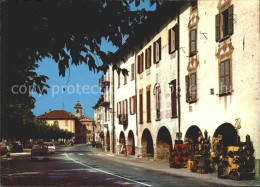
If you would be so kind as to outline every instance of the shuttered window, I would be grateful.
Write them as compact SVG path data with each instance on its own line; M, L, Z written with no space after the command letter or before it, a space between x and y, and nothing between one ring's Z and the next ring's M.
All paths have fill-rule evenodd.
M155 42L154 43L154 63L158 63L161 59L161 38L159 39Z
M233 9L234 9L233 5L229 7L229 8L217 15L216 14L215 21L215 27L216 41L218 41L222 39L223 38L227 38L227 36L232 35L234 30L233 21Z
M118 73L118 89L120 86L120 73Z
M117 118L119 115L119 103L117 103Z
M128 104L127 99L124 100L124 104L125 110L124 111L125 113L123 114L127 115L128 113Z
M151 102L150 93L151 95L150 91L150 87L148 87L146 91L146 104L147 114L146 112L147 116L147 122L151 122Z
M177 26L173 27L173 28L169 30L169 35L168 33L169 37L169 54L171 54L177 50L178 48L178 34L177 30L178 32Z
M231 91L231 84L230 67L230 60L227 60L220 63L220 94L227 93Z
M215 23L216 27L215 25L215 31L216 41L218 42L220 38L220 14L217 14L215 17Z
M155 92L156 91L155 95L156 103L156 119L159 120L160 118L160 106L161 92L159 84L158 86L157 84L156 88Z
M135 96L131 96L133 97L129 97L129 107L130 113L131 115L135 114Z
M122 114L121 106L121 102L119 102L119 115Z
M105 108L105 122L107 122L107 108Z
M143 97L142 90L139 94L139 123L142 124L143 122Z
M146 48L145 57L146 61L145 62L145 68L147 69L151 67L151 45L147 50Z
M196 33L197 35L196 31L197 33L196 29L192 30L190 32L190 56L192 56L196 54Z
M186 75L185 77L186 91L186 102L189 102L190 100L190 85L189 81L190 83L189 79L189 75Z
M191 92L190 97L191 101L197 100L196 99L197 92L196 77L196 73L192 73L191 75L190 73L190 83L191 87L190 92Z
M176 88L176 80L177 79L173 80L173 83L171 89L171 105L172 113L172 117L176 117L177 115L177 108L176 93L177 93Z
M134 70L135 72L134 68L134 64L135 63L131 64L131 80L134 80Z
M127 84L127 75L124 75L124 84Z
M143 52L142 54L138 56L138 72L139 74L143 72Z

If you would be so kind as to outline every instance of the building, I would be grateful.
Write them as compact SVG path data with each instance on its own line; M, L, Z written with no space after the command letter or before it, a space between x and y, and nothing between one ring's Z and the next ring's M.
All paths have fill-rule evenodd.
M37 116L37 120L45 121L48 125L56 125L61 129L66 130L70 132L75 133L76 131L75 129L77 121L77 117L70 113L64 110L55 110L51 111L51 109L49 112L42 115Z
M199 132L207 131L212 141L216 138L221 137L225 145L231 145L235 143L237 134L240 134L241 141L245 141L245 136L249 134L254 145L256 159L260 158L259 132L260 122L260 66L260 62L259 1L254 0L250 1L229 0L205 1L175 1L165 3L149 16L146 22L137 29L135 33L128 38L125 43L115 54L115 62L121 68L125 68L131 73L126 78L110 68L106 74L110 74L109 80L114 80L109 88L102 86L105 95L116 98L106 105L105 116L108 110L112 110L112 123L108 126L115 134L115 138L111 142L116 145L115 150L118 154L122 153L122 144L131 145L132 137L134 138L135 155L168 159L169 151L176 139L189 140L196 143ZM134 97L134 105L130 100ZM129 136L129 132L133 132L133 136ZM251 28L249 33L247 28ZM133 112L132 105L135 109Z
M102 145L105 146L105 150L110 150L110 146L109 143L110 142L109 140L107 145L104 141L104 120L103 116L105 112L103 111L105 110L103 106L100 105L104 102L103 94L99 99L97 103L93 106L94 112L94 125L95 123L94 129L95 141L97 141L101 142Z
M55 110L51 111L51 109L49 112L42 115L37 116L37 120L41 120L46 122L47 124L52 125L56 125L61 129L66 130L70 132L75 133L75 136L71 139L74 139L75 143L86 143L88 139L89 140L93 140L93 124L94 120L86 115L84 110L83 115L82 114L82 109L81 105L78 100L74 107L75 111L75 115L71 114L71 113L64 110Z

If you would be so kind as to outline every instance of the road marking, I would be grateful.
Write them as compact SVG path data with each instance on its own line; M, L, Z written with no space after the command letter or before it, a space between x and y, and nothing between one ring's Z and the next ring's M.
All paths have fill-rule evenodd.
M74 162L89 168L95 170L95 171L99 171L99 172L114 176L119 178L123 179L136 183L146 186L153 186L145 183L144 183L134 180L127 178L114 174L113 174L109 172L104 171L96 168L94 168L88 165L82 163L71 158L67 155L67 149L65 152L66 157L73 161L74 161Z
M85 155L81 153L77 154L81 156L83 155Z

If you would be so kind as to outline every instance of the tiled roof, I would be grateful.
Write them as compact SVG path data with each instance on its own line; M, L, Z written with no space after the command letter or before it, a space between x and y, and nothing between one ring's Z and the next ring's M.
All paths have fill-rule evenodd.
M70 113L64 110L54 110L52 111L51 111L42 115L37 116L38 119L76 119L77 117Z
M95 121L93 119L87 116L84 116L84 115L78 118L80 119L78 120L83 121Z

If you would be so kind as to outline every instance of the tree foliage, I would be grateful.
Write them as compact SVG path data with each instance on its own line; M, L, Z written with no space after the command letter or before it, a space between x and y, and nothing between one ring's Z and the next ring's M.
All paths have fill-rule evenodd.
M70 63L77 65L84 63L93 71L106 71L107 65L99 66L96 59L99 58L105 63L114 63L112 52L105 53L101 48L101 42L103 38L110 42L115 46L120 47L124 36L133 34L136 27L142 23L147 18L148 12L143 9L135 11L130 11L130 4L134 1L109 1L105 0L95 1L89 1L67 0L57 1L7 1L1 2L1 49L2 73L1 71L2 109L3 113L1 117L2 122L1 129L2 136L7 137L18 136L12 129L22 128L33 116L31 111L34 107L35 99L29 94L31 90L29 87L34 86L35 91L39 93L41 89L48 86L46 82L48 78L44 75L38 75L35 71L38 67L38 63L44 58L51 58L56 62L59 69L59 76L65 76L65 70L69 67ZM15 94L11 91L14 85L23 85L28 89L25 94L19 93ZM151 6L155 3L159 3L159 1L151 1ZM137 7L141 1L135 1ZM43 94L48 93L44 89Z

